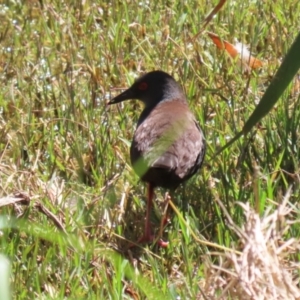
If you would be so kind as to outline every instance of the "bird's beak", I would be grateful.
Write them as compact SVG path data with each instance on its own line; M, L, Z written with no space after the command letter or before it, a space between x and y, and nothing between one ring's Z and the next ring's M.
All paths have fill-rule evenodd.
M108 102L108 105L115 104L121 102L125 100L134 99L134 97L133 93L131 89L128 89L126 90L122 93L112 99Z

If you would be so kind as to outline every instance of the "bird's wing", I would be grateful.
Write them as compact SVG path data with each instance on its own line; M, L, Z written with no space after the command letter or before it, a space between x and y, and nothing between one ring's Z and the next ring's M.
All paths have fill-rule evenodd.
M131 158L133 166L139 159L145 168L158 168L170 171L175 170L178 175L184 177L186 172L196 163L201 147L202 137L202 133L198 131L198 127L192 114L189 110L185 109L186 105L182 104L182 106L179 105L173 106L171 102L160 106L153 110L150 115L137 127L131 149Z

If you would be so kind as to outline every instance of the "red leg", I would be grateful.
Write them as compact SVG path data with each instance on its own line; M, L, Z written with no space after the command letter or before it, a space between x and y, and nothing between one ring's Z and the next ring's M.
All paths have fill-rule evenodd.
M147 201L146 216L145 225L144 234L138 241L138 243L149 243L153 242L154 238L154 235L152 234L150 217L151 213L152 206L153 202L154 192L154 188L153 184L149 183L147 185ZM167 247L168 243L169 242L165 242L161 239L157 242L159 246L163 247Z
M153 241L154 237L152 234L151 227L150 216L152 207L152 203L154 194L154 186L150 183L148 183L147 186L147 199L146 216L145 223L144 234L138 241L138 243L148 243Z

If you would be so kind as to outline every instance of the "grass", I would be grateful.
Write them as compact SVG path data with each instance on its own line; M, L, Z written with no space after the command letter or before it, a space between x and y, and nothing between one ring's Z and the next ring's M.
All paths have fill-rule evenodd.
M1 223L0 250L11 262L11 292L14 299L205 299L213 298L240 299L251 294L229 278L230 274L239 274L234 267L232 250L244 253L247 242L243 234L253 215L265 220L269 214L278 212L286 194L285 207L291 208L288 214L278 213L277 228L267 225L261 229L272 228L277 240L266 241L266 249L274 249L294 238L293 247L282 247L283 255L278 257L279 269L287 266L294 285L299 288L299 224L299 137L299 90L296 83L292 84L268 115L247 135L215 157L215 153L241 130L269 85L282 59L298 34L300 16L299 4L294 1L228 1L206 29L233 43L235 39L247 44L256 57L264 61L263 68L249 73L236 61L217 49L205 33L192 40L201 28L201 23L214 6L209 1L152 1L116 1L112 3L89 1L78 2L40 1L5 1L0 4L0 175ZM129 162L129 146L142 105L133 101L107 108L109 98L130 85L136 76L152 69L161 69L173 75L185 89L191 107L204 131L208 147L203 169L176 192L176 211L163 236L171 242L166 250L152 246L125 251L129 241L136 241L142 230L145 212L145 188L134 173ZM156 190L157 205L152 217L155 224L159 228L165 190ZM253 210L237 205L236 201L249 204ZM215 272L216 266L223 266L228 272ZM270 282L260 278L260 290ZM234 284L227 289L228 294L221 295L228 283ZM288 295L288 299L297 299L297 292ZM12 203L3 206L3 198ZM1 265L7 261L1 257ZM273 293L268 299L276 299ZM218 245L229 249L223 251Z

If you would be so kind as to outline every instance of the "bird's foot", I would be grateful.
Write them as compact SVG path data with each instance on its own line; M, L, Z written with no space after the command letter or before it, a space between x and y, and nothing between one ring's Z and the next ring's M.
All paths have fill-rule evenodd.
M165 241L161 239L159 239L157 243L161 248L167 248L169 244L169 242L167 241Z
M139 244L153 243L155 240L155 236L153 235L144 235L136 242ZM163 240L161 238L156 242L157 244L157 245L163 248L166 248L168 245L170 243Z
M143 235L141 238L140 237L136 243L136 244L131 244L129 247L130 248L137 246L135 245L138 244L150 244L154 242L155 240L155 236L153 235ZM169 242L165 241L161 239L159 239L156 243L159 247L164 248L168 247Z

